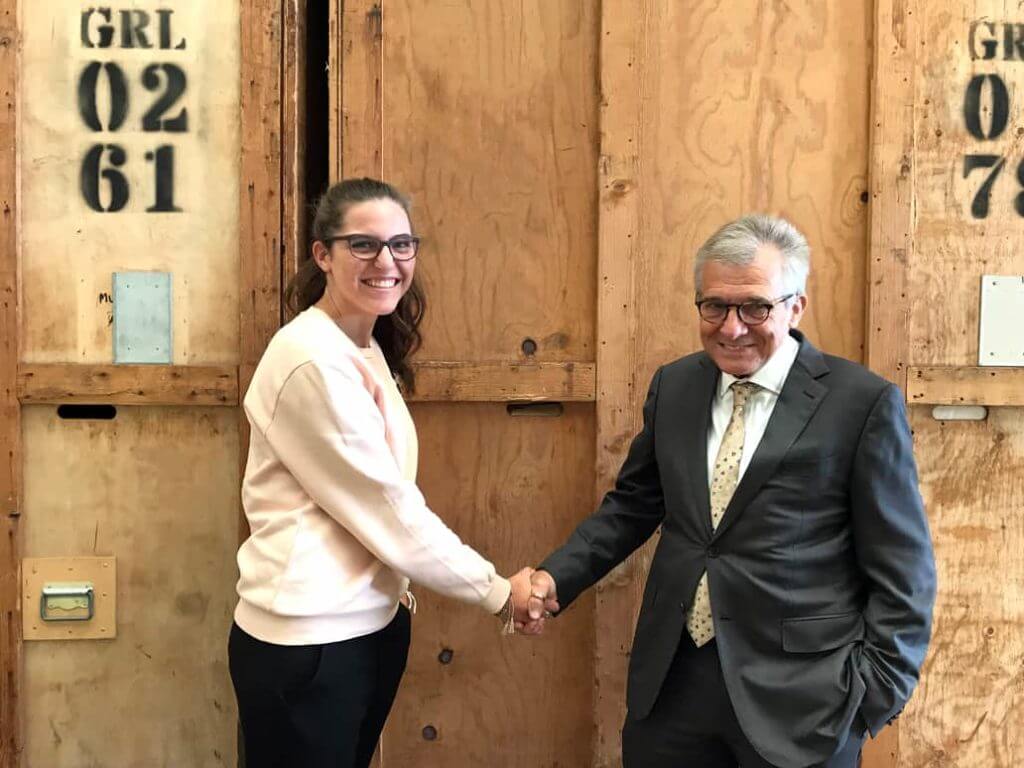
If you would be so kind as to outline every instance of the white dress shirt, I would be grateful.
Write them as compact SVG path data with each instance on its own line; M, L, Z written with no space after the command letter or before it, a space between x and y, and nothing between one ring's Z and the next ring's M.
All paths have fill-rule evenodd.
M744 410L745 437L738 478L742 478L762 438L786 379L799 351L799 343L789 334L767 362L746 380L760 386L751 395ZM734 397L731 385L740 379L722 371L713 403L708 435L708 448L707 455L709 488L714 474L714 467L720 445L732 414Z

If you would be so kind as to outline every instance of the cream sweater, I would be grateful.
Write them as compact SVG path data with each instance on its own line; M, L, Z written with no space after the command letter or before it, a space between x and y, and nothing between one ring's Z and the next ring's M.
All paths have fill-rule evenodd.
M311 307L276 333L257 367L243 403L252 430L241 499L252 532L238 552L239 580L235 620L245 632L263 641L286 645L329 643L369 634L389 624L410 579L439 593L498 612L510 594L510 582L497 575L493 565L467 546L428 508L414 481L414 432L411 419L392 379L375 372L373 362L321 310Z

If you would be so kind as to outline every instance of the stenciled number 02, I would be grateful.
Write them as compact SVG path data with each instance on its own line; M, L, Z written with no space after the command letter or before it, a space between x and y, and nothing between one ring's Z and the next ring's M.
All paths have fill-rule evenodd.
M122 68L117 63L92 61L84 68L78 82L78 106L80 115L88 128L95 132L116 132L125 124L129 103L128 81ZM124 209L129 199L129 183L120 169L127 161L127 151L119 144L94 144L84 156L80 174L80 190L88 206L96 212L114 212ZM173 116L168 116L187 88L187 79L184 71L173 63L157 63L147 66L142 72L141 83L149 92L161 92L142 117L142 131L179 133L188 131L188 110L184 106ZM174 201L174 145L164 144L145 154L145 159L154 164L154 203L144 210L151 213L180 212ZM97 95L101 73L106 83L109 96L105 119L101 118ZM102 204L100 190L101 180L109 184L109 196L106 207Z

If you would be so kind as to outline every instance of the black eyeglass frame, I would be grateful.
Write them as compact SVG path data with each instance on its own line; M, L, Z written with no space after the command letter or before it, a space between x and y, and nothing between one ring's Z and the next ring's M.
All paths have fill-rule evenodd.
M321 241L328 249L336 240L345 242L350 254L357 260L369 262L376 260L380 255L386 245L394 260L400 262L410 261L416 258L421 240L420 236L410 235L397 235L387 240L382 240L374 236L358 233L353 233L345 235L338 235L325 238ZM378 246L376 251L372 256L356 254L352 249L351 242L354 238L378 242ZM403 257L396 254L393 247L395 242L411 242L413 246L413 255Z
M775 306L799 295L795 292L770 301L751 301L740 303L727 303L714 299L701 299L696 301L695 305L702 320L718 325L723 324L728 319L729 311L735 309L738 320L748 326L760 325L768 321ZM725 312L720 319L710 319L704 316L703 306L712 302L725 308ZM752 321L745 319L743 309L745 307L756 307L766 310L765 318Z

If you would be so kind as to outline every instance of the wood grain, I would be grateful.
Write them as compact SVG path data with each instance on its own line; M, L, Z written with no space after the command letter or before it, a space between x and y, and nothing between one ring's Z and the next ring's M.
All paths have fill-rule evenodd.
M914 82L918 21L914 16L916 0L876 0L872 98L871 103L871 169L870 180L871 212L868 278L867 364L871 369L905 389L910 350L909 336L911 303L907 286L910 255L914 252L913 229L913 201L916 167L914 120L915 91Z
M31 766L83 765L124 766L180 765L230 768L235 765L236 713L226 660L226 637L235 603L237 474L239 447L236 415L230 408L136 407L119 409L116 419L105 421L61 420L51 406L24 407L25 497L31 505L24 519L26 552L34 557L113 556L117 558L117 640L112 641L25 643L25 764Z
M930 647L918 689L899 721L898 743L891 761L864 761L865 768L886 765L914 768L934 766L984 766L988 768L1016 768L1024 755L1024 733L1013 725L1024 721L1024 631L1024 412L1019 408L992 408L985 422L935 422L926 409L913 408L912 421L922 489L935 545L939 588Z
M907 399L912 404L944 405L1024 406L1024 368L911 366L908 371Z
M283 246L280 285L285 287L307 254L308 231L310 217L308 211L310 191L306 188L307 138L306 128L307 114L306 105L309 79L306 56L306 41L309 13L306 0L282 0L284 12L283 26L282 97L282 140L281 163ZM314 78L322 77L322 73L313 73Z
M597 176L598 4L561 0L516 0L500 5L390 0L385 5L383 166L386 177L412 196L414 226L425 238L417 266L429 299L421 360L492 361L528 360L522 344L529 338L537 348L531 358L542 362L591 361L594 355Z
M477 608L455 603L412 585L420 606L413 620L413 643L408 668L382 742L384 767L446 768L450 766L589 766L592 725L593 627L593 595L587 595L549 626L543 638L501 637L496 619ZM499 573L508 575L538 560L566 537L579 519L589 514L594 443L592 405L569 404L560 418L510 418L502 406L485 404L419 404L412 408L420 436L420 485L432 509L468 544L493 561ZM437 739L424 739L426 726L436 728ZM453 652L449 664L439 659L445 648Z
M916 0L876 0L874 12L874 54L872 62L870 192L870 235L867 268L866 365L906 391L910 349L909 345L911 302L907 287L910 259L914 249L913 230L913 199L916 165L914 138L914 63L917 35ZM894 768L898 764L900 720L866 743L863 757L865 768Z
M505 402L514 401L593 401L595 397L595 365L591 363L472 363L425 361L415 364L417 392L409 399L413 401Z
M903 105L912 105L893 117L892 130L913 140L913 169L908 179L910 199L900 198L912 223L903 267L910 326L871 321L916 364L907 383L910 402L1020 404L1020 370L977 369L979 288L982 274L1021 274L1021 219L1013 204L1021 189L1017 176L1024 125L1024 110L1019 95L1024 87L1024 69L1018 61L971 59L970 24L978 19L996 24L1017 21L1016 9L999 0L972 0L968 2L904 3L906 49L913 51L911 68L902 71L912 84L894 83ZM925 407L911 409L923 494L930 515L939 571L939 590L931 644L918 691L899 721L898 737L880 761L865 759L866 768L944 765L1008 768L1020 763L1024 748L1019 729L1008 725L1024 718L1024 696L1020 685L1024 651L1021 639L1024 567L1021 551L1024 450L1024 419L1019 407L995 407L982 422L935 422ZM964 118L965 90L972 76L997 72L1012 96L1005 132L989 140L970 136ZM970 205L988 171L977 171L964 178L965 157L975 153L1009 158L989 197L989 215L976 219ZM986 123L991 120L991 104L984 97L980 106ZM1003 43L1001 26L995 37Z
M1014 206L1024 187L1024 66L1018 60L1004 61L1001 46L998 59L972 61L968 52L971 21L1016 22L1020 7L997 0L970 0L966 2L921 3L916 20L927 43L915 58L915 100L914 125L917 177L914 189L915 243L908 270L908 291L913 308L908 341L914 356L912 362L923 365L974 366L978 363L981 275L1021 275L1024 271L1021 247L1024 219ZM973 75L997 73L1010 93L1006 129L996 138L980 141L969 134L964 121L965 90ZM978 154L1007 158L1004 166L992 186L987 217L974 218L970 206L990 170L977 169L964 178L965 157ZM982 95L980 107L984 121L990 120L990 95ZM1003 32L996 32L1002 44Z
M239 260L240 295L239 308L239 350L238 391L243 399L259 360L282 319L283 225L281 200L283 171L281 134L284 42L285 33L280 0L256 0L241 3L241 43L245 52L240 73L242 141L240 167L241 178ZM249 425L243 409L237 414L240 445L248 446ZM248 537L249 525L239 504L237 519L237 537L239 542ZM244 450L239 457L239 478L244 474L246 455Z
M639 185L644 160L640 138L644 121L652 118L644 109L648 83L646 41L655 31L649 4L643 4L637 17L637 3L626 0L607 0L602 5L600 48L602 100L600 114L601 142L598 259L597 330L596 360L597 364L596 454L594 499L599 499L613 484L629 442L639 427L639 415L644 393L642 347L647 331L641 283L652 268L652 255L641 247L645 197ZM628 660L643 587L652 552L650 544L617 568L596 588L593 766L603 768L619 765Z
M50 404L73 403L126 405L208 405L235 406L239 403L237 370L236 366L179 366L135 365L117 366L58 364L40 365L24 364L18 367L17 391L19 400L24 404Z
M19 570L23 547L21 518L22 504L22 458L20 409L18 404L16 374L19 357L19 323L17 159L17 107L16 90L19 41L16 0L0 0L0 447L0 599L0 768L18 768L23 744L22 655Z
M379 179L386 178L383 156L384 108L383 0L337 0L335 17L340 25L340 46L332 46L336 51L332 60L339 64L341 76L335 83L337 90L334 128L331 132L331 150L337 154L332 166L337 172L331 181L366 176Z
M23 362L104 364L112 361L113 332L112 272L153 271L171 273L173 363L183 365L238 364L238 264L234 256L240 240L250 237L249 226L239 227L238 154L244 123L239 121L239 1L206 4L177 4L173 11L173 45L183 38L186 47L134 52L84 47L80 37L81 16L88 9L57 2L20 2L19 113L19 226L22 356ZM91 60L109 60L121 67L128 85L128 116L117 132L93 133L82 120L76 95L80 76ZM99 213L88 206L80 190L83 161L91 145L111 143L123 148L128 201L121 211ZM189 130L157 133L141 130L142 117L158 96L142 86L143 69L155 60L181 68L187 84L166 115L187 114ZM154 198L154 166L145 156L163 144L173 149L174 213L146 213ZM151 10L150 40L155 46L157 18ZM100 113L109 92L100 78ZM108 181L100 180L101 200L107 196ZM90 20L95 33L100 17Z
M241 45L244 52L241 75L241 123L243 130L241 149L241 234L239 243L240 265L240 363L242 367L240 389L244 392L247 387L252 368L259 360L269 340L280 325L282 214L281 210L282 144L281 132L283 25L280 1L254 0L241 4Z

